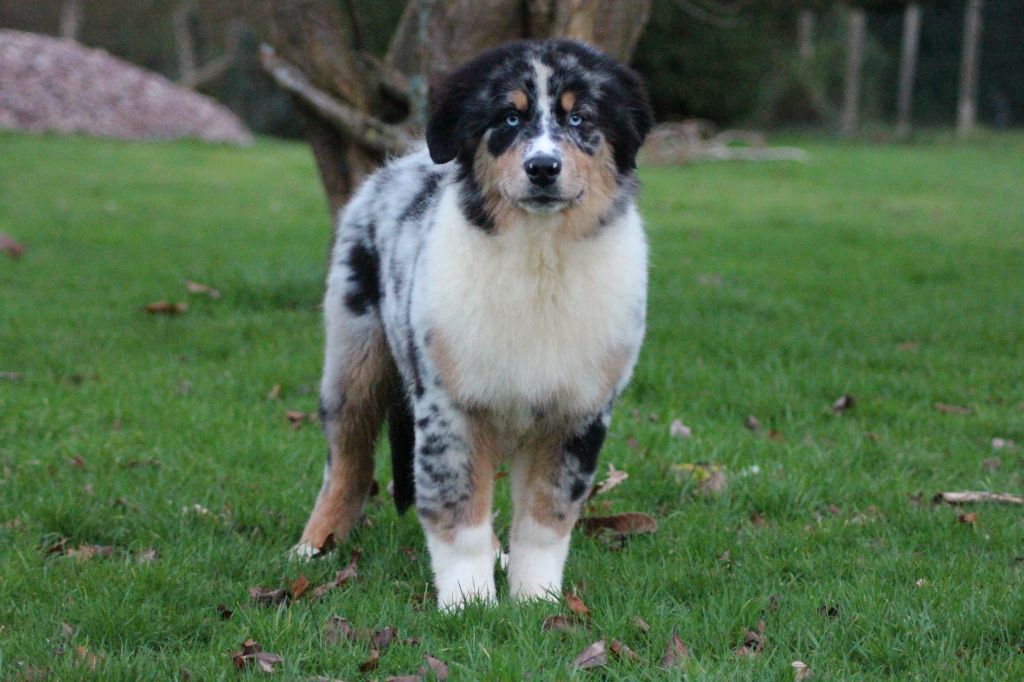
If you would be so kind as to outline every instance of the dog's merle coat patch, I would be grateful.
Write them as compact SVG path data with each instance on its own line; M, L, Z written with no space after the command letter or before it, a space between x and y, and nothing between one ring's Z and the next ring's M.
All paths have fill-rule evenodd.
M538 598L558 591L570 532L592 480L614 402L628 381L643 335L646 288L646 243L633 199L635 158L652 121L638 77L595 50L570 41L515 43L484 54L452 75L435 96L425 149L393 161L367 181L346 207L338 224L325 301L327 345L321 397L331 451L322 491L301 541L318 551L333 534L341 541L356 519L330 517L361 491L353 489L351 460L361 462L357 478L363 486L368 457L351 449L355 441L364 449L386 412L391 441L395 500L400 510L413 503L427 535L440 605L451 607L472 596L494 599L491 499L495 469L502 460L510 461L514 507L509 575L513 595Z

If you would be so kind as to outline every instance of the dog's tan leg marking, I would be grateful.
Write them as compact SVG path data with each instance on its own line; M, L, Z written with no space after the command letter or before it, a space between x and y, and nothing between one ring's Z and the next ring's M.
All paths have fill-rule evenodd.
M349 345L341 358L339 375L332 379L337 382L337 400L324 405L324 427L329 449L329 461L325 468L322 486L296 551L302 556L313 556L328 549L332 543L343 543L357 522L373 480L373 447L385 415L388 397L396 377L396 370L381 329L364 337L363 343Z
M572 500L560 484L559 470L562 465L562 453L559 444L548 438L515 455L511 467L511 483L514 510L510 541L508 576L511 596L518 599L558 599L561 591L564 564L568 553L572 529L580 513L583 498Z

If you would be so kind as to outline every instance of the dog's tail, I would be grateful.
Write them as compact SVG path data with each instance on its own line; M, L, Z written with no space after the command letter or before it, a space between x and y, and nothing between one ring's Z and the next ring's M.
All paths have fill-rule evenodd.
M403 514L415 500L414 461L414 427L411 406L403 388L399 384L394 391L389 405L387 417L393 474L394 499L398 513Z

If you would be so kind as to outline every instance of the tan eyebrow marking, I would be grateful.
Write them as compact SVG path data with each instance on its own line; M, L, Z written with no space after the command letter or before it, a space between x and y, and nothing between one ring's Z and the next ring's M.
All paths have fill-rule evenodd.
M510 101L519 111L524 112L527 110L528 104L528 98L525 92L521 90L515 90L510 95Z
M576 102L576 93L571 91L565 91L560 98L560 103L562 108L566 113L571 112Z

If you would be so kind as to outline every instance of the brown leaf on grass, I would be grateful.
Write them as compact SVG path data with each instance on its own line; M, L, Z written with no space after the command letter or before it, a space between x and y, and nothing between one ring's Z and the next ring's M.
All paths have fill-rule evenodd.
M750 415L745 418L744 425L745 427L752 432L756 433L761 430L761 424L755 415Z
M670 469L676 474L677 481L687 476L697 482L697 492L704 494L716 494L724 491L728 483L724 466L719 464L711 464L704 462L693 463L673 464Z
M221 298L221 291L204 284L186 279L183 282L185 287L190 293L203 294L212 299L216 300Z
M136 557L136 563L142 564L151 563L157 561L159 557L157 550L154 548L148 548L140 552Z
M591 613L589 609L585 604L580 597L572 593L566 593L565 598L567 606L572 613L577 616L583 618L591 618Z
M751 524L757 527L764 527L766 524L766 517L759 513L755 511L751 512L749 517Z
M328 592L345 584L358 576L357 568L360 555L359 551L353 551L348 565L343 569L336 572L334 579L323 584L315 588L310 596L313 601L319 601Z
M972 409L968 407L952 404L938 402L934 404L934 408L938 411L949 414L960 414L964 415L972 413Z
M628 479L629 475L626 471L617 470L613 463L608 463L608 473L607 478L598 485L593 488L588 498L591 499L598 495L606 493Z
M396 638L396 629L390 626L385 626L384 628L372 634L370 638L371 647L378 650L382 654L386 652L390 645Z
M943 492L936 494L933 498L933 503L946 503L951 505L955 505L971 503L998 503L1020 505L1024 505L1024 496L1007 493L998 493L975 491L960 491L956 492Z
M559 614L546 616L542 623L542 631L550 631L564 633L570 633L575 631L580 627L586 627L586 622L581 618L577 616L567 616Z
M804 680L808 680L813 677L813 673L807 664L801 661L794 661L790 664L794 672L794 682L800 682Z
M835 605L825 604L821 604L817 610L818 614L829 619L837 618L840 614L840 607Z
M644 634L648 634L650 630L650 625L641 617L638 616L633 618L632 623L640 632Z
M608 648L615 656L637 662L640 660L640 656L626 645L618 640L612 640Z
M653 518L646 514L637 512L628 512L622 514L607 516L601 516L587 517L580 519L577 525L586 533L592 535L604 528L623 535L654 533L657 529L657 521Z
M304 575L300 574L298 578L292 582L290 590L292 599L295 600L299 599L308 589L310 585L309 580Z
M785 440L784 434L772 427L769 431L768 436L769 440L775 441L779 442Z
M216 609L222 620L230 620L233 615L233 610L230 609L223 604L218 604Z
M231 654L232 661L237 670L241 670L254 667L264 673L274 673L276 665L283 663L283 658L277 654L262 651L260 645L252 639L247 639L242 645L242 650Z
M958 515L958 521L963 524L973 526L977 524L979 517L977 512L969 512L962 514Z
M766 627L765 622L762 620L758 623L756 631L752 630L747 630L743 644L735 650L736 656L747 657L756 657L764 650L765 642L764 635Z
M85 646L80 645L75 648L75 653L76 665L82 665L91 670L96 670L102 659L100 656L88 650Z
M427 670L421 667L419 671L421 676L425 676L428 671L432 673L439 682L443 682L448 679L449 673L448 665L444 662L426 653L424 657L427 664Z
M577 655L571 666L580 669L589 669L606 665L607 659L605 641L602 639L593 643Z
M25 247L6 234L0 233L0 251L12 259L16 260L21 258L24 255Z
M291 426L292 430L297 430L302 427L303 424L309 416L305 413L300 411L288 410L285 415Z
M916 350L919 344L913 341L905 341L896 345L897 350L903 351L907 351Z
M855 398L851 394L844 394L837 399L832 405L832 412L835 414L841 414L854 407L856 402Z
M270 400L279 400L281 397L281 391L282 389L281 384L278 383L273 385L271 389L268 392L266 398Z
M96 557L102 558L111 556L114 552L114 547L101 545L88 544L84 544L74 548L68 548L65 553L66 556L76 558L77 561L82 562L88 561Z
M73 467L84 470L85 468L85 462L81 455L76 453L70 460L70 463Z
M355 641L357 637L356 631L352 626L348 619L335 615L330 617L324 627L323 636L325 643L333 645L343 641Z
M146 305L144 309L147 313L157 315L168 315L172 316L182 314L188 311L188 304L184 302L169 302L165 300L153 302Z
M688 648L684 641L680 638L677 632L673 631L670 639L665 648L665 652L660 662L661 669L669 669L683 666L690 656Z
M43 552L47 555L58 554L63 555L67 550L67 544L69 540L65 537L62 537L44 548Z
M277 589L267 588L257 586L249 589L249 596L253 603L258 606L276 606L287 603L290 598L288 591L280 588Z
M358 669L360 673L367 673L376 670L379 666L380 653L375 649L371 649L369 653L368 659L359 664Z

